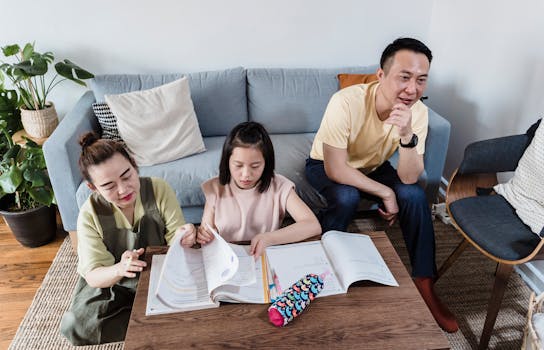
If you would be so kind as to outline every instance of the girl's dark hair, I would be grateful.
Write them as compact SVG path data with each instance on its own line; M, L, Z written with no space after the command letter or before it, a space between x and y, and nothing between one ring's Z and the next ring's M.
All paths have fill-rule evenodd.
M92 183L88 170L89 166L97 165L105 161L114 156L115 153L119 153L129 161L136 170L138 169L134 160L130 155L122 143L114 140L101 139L95 132L89 132L80 136L79 143L82 148L78 164L82 175L86 181Z
M229 168L229 160L235 147L253 148L257 148L262 152L265 164L258 188L259 193L267 191L274 176L275 158L273 146L269 136L265 128L259 122L242 122L233 128L227 137L223 146L222 154L219 167L219 180L222 185L230 183L231 175Z

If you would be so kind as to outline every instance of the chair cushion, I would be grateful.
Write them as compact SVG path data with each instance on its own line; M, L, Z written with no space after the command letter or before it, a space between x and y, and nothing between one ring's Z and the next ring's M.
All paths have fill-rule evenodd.
M449 207L453 218L462 230L483 250L500 259L513 261L525 258L533 251L540 241L539 237L532 233L529 227L522 222L515 213L515 209L500 195L491 195L487 196L481 196L464 198L451 203Z

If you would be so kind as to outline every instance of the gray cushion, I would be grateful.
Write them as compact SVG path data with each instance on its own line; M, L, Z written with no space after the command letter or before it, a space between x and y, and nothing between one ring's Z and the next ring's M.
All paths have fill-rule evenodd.
M182 74L142 75L98 75L89 82L98 102L104 102L104 94L117 94L153 88L178 79L185 75L188 77L191 92L191 96L199 123L200 130L203 136L213 136L226 135L237 124L248 120L246 96L246 70L240 67L226 70Z
M517 216L513 207L500 195L470 197L458 200L450 204L451 214L461 229L478 245L484 250L496 257L501 259L513 261L527 257L535 248L539 244L540 240Z
M375 73L377 65L362 67L352 67L325 69L247 69L248 92L248 105L249 119L263 124L271 134L291 133L303 133L316 132L320 125L323 114L330 98L339 88L337 74L342 73Z

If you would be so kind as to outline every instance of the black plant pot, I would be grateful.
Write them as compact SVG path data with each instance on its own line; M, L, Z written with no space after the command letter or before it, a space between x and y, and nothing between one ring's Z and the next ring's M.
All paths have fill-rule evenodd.
M57 229L56 220L56 213L55 206L52 205L51 207L43 206L25 211L15 212L0 209L0 213L13 233L17 241L24 246L33 248L44 245L50 242L55 238Z

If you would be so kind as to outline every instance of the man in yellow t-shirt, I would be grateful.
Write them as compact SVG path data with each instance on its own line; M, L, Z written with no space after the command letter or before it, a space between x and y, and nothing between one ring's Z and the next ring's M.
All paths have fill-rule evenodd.
M436 275L434 232L430 210L424 191L416 182L424 169L423 157L428 124L428 109L420 100L426 87L432 53L422 42L411 38L399 38L385 48L377 72L378 82L351 86L337 92L331 97L319 129L315 137L306 167L306 175L310 184L326 198L328 205L319 215L323 231L334 230L345 231L354 214L362 197L373 199L381 203L378 211L381 216L392 224L398 219L410 256L414 281L438 324L447 332L455 332L459 328L454 316L440 301L433 290L433 279ZM388 160L398 148L400 154L396 171Z

